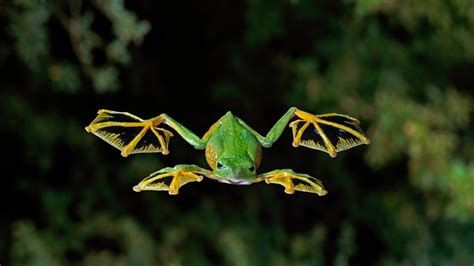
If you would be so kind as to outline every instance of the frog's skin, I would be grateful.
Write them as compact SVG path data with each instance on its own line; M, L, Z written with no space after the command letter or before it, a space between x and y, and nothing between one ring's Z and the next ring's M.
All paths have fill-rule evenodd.
M337 152L362 144L370 144L369 140L360 129L358 120L349 116L335 113L319 115L314 115L300 110L292 106L275 124L265 136L259 134L239 118L228 112L215 123L210 128L201 138L166 114L162 114L154 118L145 120L126 112L119 112L107 110L99 110L96 118L86 129L120 150L123 157L136 153L160 152L164 155L169 153L168 146L169 140L173 133L159 126L165 124L171 128L196 149L205 149L205 156L211 170L205 169L195 165L177 165L173 167L168 167L151 174L134 187L134 191L150 190L167 191L171 195L177 195L180 187L187 183L195 181L200 182L204 176L224 183L240 185L247 185L263 181L269 184L279 184L284 186L286 193L291 194L297 191L314 193L320 196L327 194L321 182L317 179L309 175L296 173L289 169L276 170L258 175L256 171L260 164L262 147L269 148L280 136L287 125L293 129L293 147L303 146L327 152L331 157L335 157ZM289 121L295 117L295 121Z

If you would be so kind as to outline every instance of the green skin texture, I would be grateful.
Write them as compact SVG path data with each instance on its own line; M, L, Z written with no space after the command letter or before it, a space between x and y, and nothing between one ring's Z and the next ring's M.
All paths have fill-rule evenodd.
M257 167L256 162L262 147L269 148L281 135L286 126L295 113L296 107L291 107L275 124L270 130L266 136L262 136L256 132L249 126L239 118L233 115L230 111L218 120L216 125L206 137L202 139L167 115L163 113L166 123L173 127L186 141L197 149L205 149L208 145L212 146L216 156L217 167L212 170L212 174L207 170L194 165L178 165L173 169L179 169L188 170L193 172L205 174L209 177L225 183L244 185L253 183L258 180L256 172ZM287 169L274 171L289 171Z
M207 145L212 145L216 155L217 167L213 169L214 174L220 177L227 178L255 179L256 161L261 145L253 134L246 128L229 112L221 119L221 120L217 126L217 129L213 132L208 141Z

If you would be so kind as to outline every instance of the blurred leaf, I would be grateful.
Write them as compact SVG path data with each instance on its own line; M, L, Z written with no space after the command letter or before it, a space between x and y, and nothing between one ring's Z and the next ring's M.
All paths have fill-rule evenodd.
M117 62L124 65L128 64L131 60L126 47L123 42L120 41L116 39L116 40L112 41L107 47L106 51L107 53L107 57L112 61Z
M13 230L14 245L13 246L11 252L12 259L15 264L26 265L48 266L61 265L60 262L56 257L54 253L49 250L49 246L41 237L38 233L34 225L28 222L19 222L14 225Z
M350 265L349 261L350 259L356 251L355 248L355 241L354 230L351 224L346 223L342 226L340 235L338 239L338 253L336 256L334 264L338 266Z
M131 42L135 43L136 45L140 45L143 41L144 36L150 31L151 27L150 23L144 20L138 20L135 14L125 9L123 0L95 0L95 2L98 7L113 23L113 28L114 32L125 45Z
M91 75L94 87L97 92L101 94L104 93L118 90L119 86L118 74L118 70L115 67L111 66L105 66L107 67L97 68L91 71Z
M459 161L454 161L450 168L446 172L446 177L450 193L451 201L446 208L447 216L465 222L473 221L474 213L474 198L472 195L472 191L474 191L474 165L473 161L466 163Z
M282 13L283 8L282 5L283 1L254 0L247 0L247 2L249 9L246 15L247 33L246 31L245 40L249 46L258 46L264 44L281 32L283 28Z
M68 63L61 64L54 64L49 67L49 75L50 79L53 83L53 88L59 91L62 91L66 93L76 93L80 90L81 84L81 80L79 75L79 71L75 65Z
M46 23L47 23L51 15L50 11L44 2L37 0L28 1L26 0L15 0L12 5L9 5L7 10L10 18L9 28L9 32L14 39L16 51L20 59L35 73L39 73L44 66L45 62L48 58L49 48L49 36Z

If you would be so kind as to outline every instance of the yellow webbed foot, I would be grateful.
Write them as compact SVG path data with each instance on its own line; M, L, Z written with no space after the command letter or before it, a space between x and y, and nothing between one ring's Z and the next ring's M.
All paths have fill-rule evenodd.
M167 191L171 195L176 195L179 193L179 189L186 184L192 182L201 182L203 179L203 175L208 175L213 173L208 170L199 167L195 165L178 165L172 168L168 167L160 170L143 179L140 183L133 187L133 191L139 192L144 190L159 191Z
M134 192L139 192L144 190L163 191L167 191L171 195L177 195L181 187L190 182L199 182L203 180L203 177L201 176L185 170L177 170L177 171L155 175L153 174L146 178L137 185L133 187Z
M333 113L329 114L315 115L299 110L294 113L299 118L288 125L292 128L293 138L293 146L296 147L300 145L306 147L323 151L328 153L331 157L335 157L339 151L342 151L363 144L369 144L370 140L365 136L359 125L360 124L358 120L352 117L346 115Z
M259 178L264 180L267 184L278 184L284 186L285 190L283 191L288 194L292 194L296 191L300 191L305 192L314 193L320 196L323 196L327 194L327 192L322 184L322 182L315 178L305 174L301 174L295 173L289 169L284 169L282 170L275 170L258 176Z
M173 133L158 126L163 120L159 117L153 119L145 120L126 112L119 112L102 109L98 111L98 116L94 119L90 125L85 128L86 131L92 133L121 151L121 155L125 157L130 154L139 153L143 153L160 152L165 155L169 153L168 146L169 140Z

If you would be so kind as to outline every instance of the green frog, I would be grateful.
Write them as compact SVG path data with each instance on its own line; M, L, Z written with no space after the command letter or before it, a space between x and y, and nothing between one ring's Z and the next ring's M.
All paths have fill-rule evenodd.
M265 136L258 133L238 117L228 112L215 122L201 138L166 114L145 120L126 112L120 112L108 110L99 110L98 115L86 129L121 151L121 155L125 157L135 153L148 153L159 152L165 155L169 153L168 147L170 138L175 134L162 126L166 125L196 149L205 150L205 156L210 169L206 169L193 164L180 164L173 167L167 167L151 174L132 188L137 192L147 190L166 191L171 195L177 195L181 187L190 182L201 182L204 176L223 183L238 185L248 185L264 181L268 184L278 184L283 186L285 193L292 194L296 191L308 192L321 196L328 194L321 181L307 174L296 173L290 169L279 169L257 175L257 171L262 159L262 148L270 148L281 135L288 124L292 131L294 147L302 146L326 152L332 157L336 156L337 152L370 142L361 129L358 120L347 115L334 113L316 115L291 107L274 125Z

